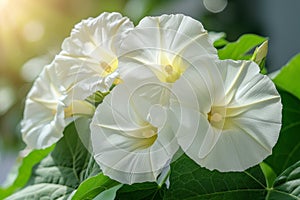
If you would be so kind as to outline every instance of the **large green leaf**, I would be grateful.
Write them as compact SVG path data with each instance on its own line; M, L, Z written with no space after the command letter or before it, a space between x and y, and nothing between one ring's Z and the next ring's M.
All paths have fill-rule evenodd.
M169 200L178 200L184 199L211 200L209 199L218 200L230 200L241 199L246 200L263 199L266 193L266 184L264 176L259 166L254 167L244 172L234 172L224 173L208 170L199 166L187 156L184 155L171 165L170 188L167 192L164 199Z
M116 194L120 187L122 187L122 184L119 184L115 186L110 188L111 189L108 189L96 196L93 200L114 200L116 196Z
M34 167L32 175L26 187L8 198L9 200L38 199L67 199L71 193L75 191L81 182L87 178L96 175L101 171L82 143L77 134L76 127L73 122L64 130L64 136L56 145L55 149L44 159L40 163Z
M274 81L278 87L279 87L287 91L288 91L300 99L300 84L299 80L300 68L300 54L298 54L290 60L288 64L283 67L280 72L275 78Z
M266 38L257 35L251 34L244 34L246 35L242 35L237 41L229 43L223 48L217 51L220 58L221 59L234 59L232 60L248 59L252 57L246 54L250 52L249 51L253 49L257 46L261 44L265 41L266 41Z
M120 189L117 192L116 200L132 200L130 199L139 200L150 200L148 199L154 200L158 200L163 199L165 192L166 188L164 184L161 188L156 184L158 183L150 182L146 182L144 183L138 183L131 185L125 185Z
M276 179L274 183L273 188L270 189L268 194L266 198L266 200L300 200L300 161L298 162L287 169L278 177Z
M300 100L291 94L285 91L279 89L282 101L283 106L282 117L282 127L279 138L277 143L273 149L272 155L266 159L266 163L271 167L272 167L276 174L279 175L287 168L298 161L299 161L300 157L300 120Z
M273 181L272 185L267 186L264 175L258 165L243 172L233 172L223 173L215 171L211 171L201 167L185 155L184 155L171 165L172 172L171 173L170 180L171 184L169 189L164 188L160 188L154 183L145 183L129 185L124 185L117 193L116 200L123 200L133 199L142 200L150 199L161 200L179 200L183 199L188 200L234 200L238 199L249 200L257 199L276 200L299 200L300 190L300 162L292 166L285 171Z
M44 158L53 150L54 146L41 150L34 150L31 152L25 157L22 160L18 170L18 174L12 185L6 188L0 188L0 199L4 199L6 197L10 195L17 190L25 186L31 175L32 169L33 166L38 163Z
M119 185L121 184L116 181L111 180L110 178L104 175L102 174L104 173L99 173L98 175L91 177L87 179L83 182L81 184L78 188L76 192L73 197L73 199L92 199L105 190Z

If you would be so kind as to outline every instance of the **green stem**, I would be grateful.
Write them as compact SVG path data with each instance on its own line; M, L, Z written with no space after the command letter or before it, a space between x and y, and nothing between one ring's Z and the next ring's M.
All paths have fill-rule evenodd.
M160 174L164 176L162 177L160 177L157 183L158 183L158 188L161 188L165 182L166 182L169 177L171 173L171 169L169 169L167 173L163 174Z

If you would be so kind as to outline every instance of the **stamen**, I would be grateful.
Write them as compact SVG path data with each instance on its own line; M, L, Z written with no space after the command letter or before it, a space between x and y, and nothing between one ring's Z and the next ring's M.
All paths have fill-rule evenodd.
M211 117L211 121L215 122L219 122L223 119L222 115L218 113L214 113Z
M123 83L123 80L119 77L118 77L114 80L113 84L116 85Z
M208 121L211 122L218 122L222 121L223 117L222 115L216 112L217 113L212 113L212 112L211 110L208 114Z
M104 70L104 71L108 73L112 73L112 67L110 65L103 61L103 62L100 63L100 65Z
M105 71L108 73L112 73L112 68L113 67L109 66L105 68Z
M165 66L164 70L170 75L173 73L173 69L172 65L169 64Z

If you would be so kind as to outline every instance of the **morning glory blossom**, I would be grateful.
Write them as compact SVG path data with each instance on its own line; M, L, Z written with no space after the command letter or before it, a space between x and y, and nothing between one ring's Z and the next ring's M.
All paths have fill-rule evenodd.
M65 39L62 45L62 52L57 57L58 62L60 62L57 66L58 77L59 77L61 84L65 89L65 93L67 94L67 98L80 99L82 100L91 95L96 91L107 92L115 80L118 75L117 70L119 63L118 56L118 52L120 44L127 33L133 26L132 22L127 17L123 17L118 13L107 13L105 12L95 18L89 18L78 23L73 29L69 38Z
M164 15L159 17L145 17L127 36L123 41L120 50L121 54L120 61L120 82L97 108L91 124L91 139L95 160L100 166L104 174L123 183L131 184L136 182L155 181L159 175L168 167L179 147L171 123L178 123L169 112L170 100L176 99L176 95L172 91L173 86L189 68L195 60L202 60L204 65L210 63L217 58L217 53L201 23L189 17L182 15Z
M91 116L96 108L84 100L97 91L108 91L118 75L116 70L118 66L117 50L123 38L128 30L133 26L129 19L121 16L119 13L104 13L97 17L84 20L75 26L71 33L71 36L64 41L62 45L62 51L55 58L51 65L45 68L35 83L28 95L26 102L22 127L23 138L26 144L31 148L46 148L59 140L63 135L64 128L76 117L84 115Z
M209 76L203 76L202 70L194 71L190 77L189 82L192 87L187 87L184 92L177 90L176 92L180 100L174 106L174 110L181 110L180 115L177 116L180 125L176 136L181 147L185 153L200 165L212 170L216 169L223 172L230 171L242 171L263 161L266 157L272 153L272 149L276 143L278 138L281 126L281 111L282 107L280 97L272 81L266 76L259 73L260 69L256 63L248 61L238 61L227 60L215 62L219 72L211 72ZM190 108L190 100L193 96L188 94L196 95L200 106L196 110L194 106ZM207 85L202 85L200 80L210 80L214 82L206 81ZM210 70L212 66L206 67Z
M154 181L163 170L168 168L170 162L173 156L178 149L178 145L170 125L166 122L170 120L168 117L167 111L162 104L159 104L159 99L164 98L165 89L160 85L154 84L140 85L136 85L136 79L131 79L133 71L122 77L124 82L115 87L113 91L104 99L103 103L98 106L90 126L92 147L95 159L100 166L104 174L122 183L130 184L139 182ZM153 76L152 72L141 69L133 68L134 72L140 72L144 77L149 75Z
M63 135L63 129L74 119L72 118L78 115L89 115L93 114L95 109L93 105L85 101L76 100L67 105L62 102L65 96L61 91L58 82L55 70L55 59L50 65L46 66L34 83L26 98L23 119L21 123L21 128L22 136L24 141L30 149L42 149L50 146L59 140Z

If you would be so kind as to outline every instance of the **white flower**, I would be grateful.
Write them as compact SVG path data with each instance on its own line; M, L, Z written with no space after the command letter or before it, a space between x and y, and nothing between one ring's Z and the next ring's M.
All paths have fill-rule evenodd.
M91 140L95 159L102 169L103 173L120 182L130 184L138 182L155 181L157 177L170 162L174 154L178 150L178 145L171 128L171 126L165 122L169 121L167 111L157 100L160 97L164 98L164 94L165 90L160 85L150 84L137 86L136 83L125 81L116 87L104 100L97 109L91 124ZM148 73L135 68L135 72ZM156 92L152 94L152 98L149 98L151 92ZM127 76L123 76L126 80Z
M118 74L116 70L118 66L117 52L123 37L127 34L128 30L133 27L132 23L126 18L117 13L104 13L96 18L89 18L76 25L72 31L71 36L64 41L62 47L62 52L57 56L50 66L46 67L37 80L28 95L26 102L22 127L23 138L26 144L32 148L46 148L59 140L63 135L64 128L72 121L74 117L85 115L92 115L95 107L84 100L98 90L103 91L108 91Z
M118 50L123 38L127 35L127 33L133 26L132 22L127 17L123 17L118 13L102 13L101 15L95 18L91 18L84 20L75 26L71 33L71 36L64 41L62 45L62 51L57 58L58 63L57 67L58 76L61 81L61 85L65 88L68 98L80 99L82 100L97 91L105 92L108 91L118 74L116 70L119 64L118 57Z
M169 83L173 83L177 81L188 67L196 60L201 60L203 65L205 65L212 62L212 60L217 59L217 51L213 46L209 38L207 32L203 27L201 23L189 17L179 14L175 15L163 15L159 17L147 17L143 18L137 27L132 31L129 34L123 42L120 51L122 56L130 59L126 59L128 67L131 67L135 65L143 65L152 70L161 82ZM119 69L126 69L125 67Z
M55 59L50 65L46 66L34 83L26 99L23 117L21 124L21 130L23 139L29 148L34 149L34 148L39 149L49 147L60 139L63 135L63 131L66 125L72 121L72 117L78 115L89 115L94 113L94 107L86 101L73 101L70 105L66 106L62 101L65 97L60 91L57 78L55 71Z
M209 63L217 57L216 50L212 45L201 23L183 15L164 15L160 17L145 17L136 28L132 30L124 40L121 47L120 68L120 74L121 84L117 85L98 107L91 124L91 140L95 159L105 174L118 181L129 184L148 181L155 181L160 173L168 167L179 146L175 137L174 132L171 128L171 123L178 123L169 112L170 99L176 99L176 94L172 93L172 87L180 78L195 60L202 60L204 64Z
M216 169L220 171L242 171L261 162L265 158L272 153L272 148L276 144L279 134L281 126L281 111L282 107L280 97L272 81L266 76L259 73L259 68L254 62L225 60L216 63L219 72L211 72L209 76L203 75L202 69L192 72L193 76L189 79L190 87L184 92L180 91L176 91L180 99L176 106L176 110L181 110L180 116L177 116L180 123L177 136L180 145L187 155L200 165L212 170ZM195 106L190 107L190 98L196 96L198 97L199 107L195 111ZM208 70L214 69L214 66L206 66Z

